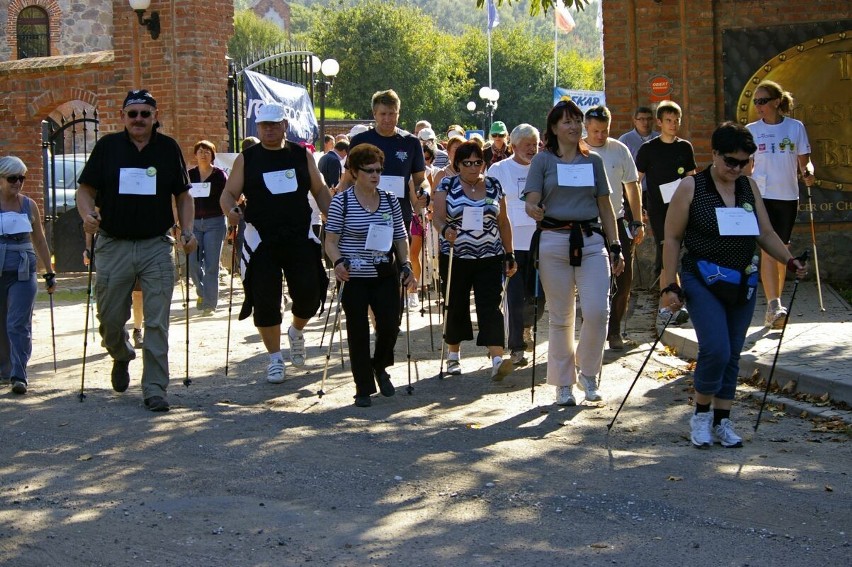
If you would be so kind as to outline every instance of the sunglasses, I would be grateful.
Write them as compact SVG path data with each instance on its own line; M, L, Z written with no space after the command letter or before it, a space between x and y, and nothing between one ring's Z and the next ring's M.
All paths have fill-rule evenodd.
M731 169L740 169L744 168L749 164L750 160L748 159L743 160L739 160L729 156L721 156L726 166Z
M369 175L374 174L382 174L383 170L383 168L379 167L377 168L359 168L359 170Z
M753 99L753 103L755 106L764 105L771 101L775 99L777 97L764 97L762 98L755 98Z
M506 134L492 134L491 136L495 138L505 138L506 136Z
M25 176L21 175L17 176L7 176L6 179L9 184L14 184L20 181L22 184L25 180Z
M463 160L460 162L462 166L467 167L480 167L484 164L484 160Z
M141 117L146 119L152 117L152 111L146 110L139 111L135 110L126 111L126 114L129 118L134 119L141 115Z

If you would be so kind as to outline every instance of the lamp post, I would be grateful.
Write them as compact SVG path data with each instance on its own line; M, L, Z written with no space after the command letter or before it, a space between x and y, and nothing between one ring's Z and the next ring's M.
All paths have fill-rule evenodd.
M479 95L485 104L485 108L488 118L486 131L489 131L492 123L494 113L498 107L498 102L500 95L499 90L484 86L479 90Z
M330 58L320 63L320 59L313 55L310 60L305 60L303 64L307 73L318 75L314 82L320 97L320 127L319 140L321 144L325 134L325 106L326 96L335 78L339 71L339 63L334 59Z
M145 11L150 7L150 0L128 0L131 7L136 13L138 18L139 24L146 28L149 32L152 39L158 39L160 32L160 26L159 13L156 11L152 11L149 18L144 18Z
M467 103L466 108L471 114L477 125L481 124L480 123L480 119L484 123L485 111L477 111L477 106L475 102L471 100Z

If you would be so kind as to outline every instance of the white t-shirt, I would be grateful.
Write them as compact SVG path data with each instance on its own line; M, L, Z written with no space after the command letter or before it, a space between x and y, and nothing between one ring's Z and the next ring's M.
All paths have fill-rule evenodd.
M527 173L530 167L519 163L512 157L500 161L488 168L486 175L497 179L502 186L505 196L508 216L513 230L513 250L529 251L530 241L535 230L535 221L525 214L524 203L520 198L526 183Z
M800 121L785 116L781 123L772 125L760 120L747 125L758 147L754 157L754 166L752 177L758 185L762 197L769 199L793 201L799 199L799 190L797 177L798 165L798 156L812 153L804 125Z
M604 162L610 189L610 199L617 219L624 217L625 213L624 206L624 200L623 183L638 182L638 173L632 156L629 149L624 143L612 138L608 138L602 147L590 147L591 151L600 155Z

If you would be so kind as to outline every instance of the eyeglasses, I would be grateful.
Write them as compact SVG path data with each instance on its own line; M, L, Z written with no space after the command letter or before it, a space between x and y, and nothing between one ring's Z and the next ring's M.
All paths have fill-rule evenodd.
M484 160L479 159L481 160L463 160L460 162L462 166L467 167L480 167L484 164Z
M25 176L21 175L17 176L8 176L6 177L6 181L10 184L14 184L20 181L22 184L25 180Z
M745 167L750 163L750 159L740 160L734 158L729 156L721 156L726 166L731 169L741 169Z
M129 118L134 119L141 115L142 118L150 118L152 115L152 111L146 110L139 111L135 110L130 110L125 112Z
M359 168L359 170L369 175L376 174L382 174L383 170L382 166L377 168Z
M491 136L494 138L505 138L506 136L506 134L492 134Z
M753 101L754 106L764 105L773 100L777 97L764 97L762 98L754 98Z

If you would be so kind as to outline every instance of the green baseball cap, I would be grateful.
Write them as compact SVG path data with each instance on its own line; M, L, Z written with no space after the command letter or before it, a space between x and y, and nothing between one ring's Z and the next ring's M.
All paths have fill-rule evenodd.
M495 121L492 125L489 133L491 136L496 135L507 135L508 131L506 125L501 121Z

